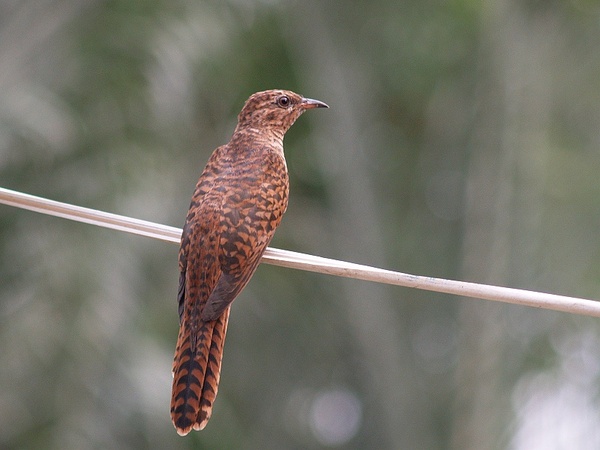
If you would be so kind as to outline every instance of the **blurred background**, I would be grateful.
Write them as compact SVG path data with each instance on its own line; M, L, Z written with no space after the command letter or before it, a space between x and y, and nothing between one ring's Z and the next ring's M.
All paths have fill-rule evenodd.
M272 246L417 274L487 283L600 299L600 5L594 0L317 1L0 0L0 186L56 200L182 227L195 183L212 149L229 140L245 98L259 89L286 88L329 103L330 109L305 114L286 136L286 152L291 178L291 203ZM179 438L169 419L171 364L177 333L177 246L0 205L0 449L266 449L368 448L387 449L600 449L600 322L595 319L369 283L263 265L233 306L225 351L220 393L207 429Z

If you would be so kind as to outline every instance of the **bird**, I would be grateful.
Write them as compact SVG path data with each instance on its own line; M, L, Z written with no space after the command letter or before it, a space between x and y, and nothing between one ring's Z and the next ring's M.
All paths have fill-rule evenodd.
M304 111L315 108L329 108L324 102L308 98L287 90L267 90L250 95L238 116L237 125L229 142L217 148L210 157L195 187L183 230L178 260L179 270L178 304L179 330L173 364L173 378L171 404L171 418L178 434L184 436L192 430L198 431L204 429L211 416L218 389L223 351L231 304L252 277L287 208L289 189L289 179L283 148L284 135Z

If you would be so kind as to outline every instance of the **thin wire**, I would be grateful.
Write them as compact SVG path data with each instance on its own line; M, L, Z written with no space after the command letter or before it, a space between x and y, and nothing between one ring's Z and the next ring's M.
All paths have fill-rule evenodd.
M279 266L344 277L469 297L533 307L596 317L600 317L600 302L592 300L526 290L414 275L393 271L269 247L263 256L262 262ZM37 212L153 238L179 244L182 231L181 229L151 222L50 200L6 189L0 187L0 203Z

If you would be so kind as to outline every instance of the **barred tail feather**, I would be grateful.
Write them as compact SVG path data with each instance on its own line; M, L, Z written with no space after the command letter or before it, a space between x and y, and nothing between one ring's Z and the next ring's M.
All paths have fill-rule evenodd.
M173 366L173 385L171 405L171 418L179 435L186 435L193 429L197 431L205 427L212 414L212 407L217 394L223 350L230 309L228 307L216 321L203 322L194 339L190 329L185 320L181 323Z

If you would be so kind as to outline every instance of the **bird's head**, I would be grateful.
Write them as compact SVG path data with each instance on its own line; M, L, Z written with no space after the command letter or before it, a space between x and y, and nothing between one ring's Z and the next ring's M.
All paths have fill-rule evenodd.
M308 109L317 108L328 108L328 105L320 101L303 97L291 91L281 90L268 90L253 94L246 102L238 117L238 124L236 130L251 128L258 130L270 130L283 136L301 114Z

